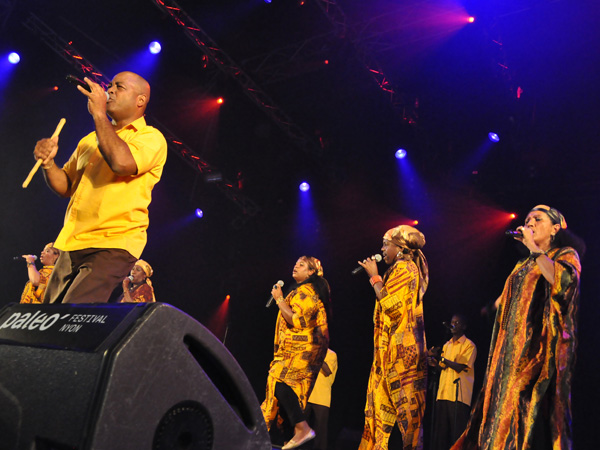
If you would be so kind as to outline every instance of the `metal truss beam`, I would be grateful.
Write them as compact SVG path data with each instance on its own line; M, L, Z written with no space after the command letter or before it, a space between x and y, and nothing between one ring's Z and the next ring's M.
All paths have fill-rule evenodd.
M235 184L223 178L219 170L204 160L156 119L149 115L150 122L159 126L163 133L170 149L174 152L195 170L206 178L212 178L212 182L225 196L239 207L245 217L254 217L261 209L251 200L244 196ZM45 44L66 61L75 69L105 88L111 81L77 50L71 43L58 36L55 32L36 16L32 14L24 24L27 28L42 39Z
M414 110L416 103L408 104L399 89L386 74L383 68L378 61L373 55L373 51L367 44L367 36L363 33L359 33L350 25L346 15L336 0L314 0L317 5L331 22L337 33L352 42L355 48L357 57L365 67L378 86L386 95L395 111L400 114L403 120L416 125L417 114Z
M297 145L300 149L309 154L320 156L322 152L321 147L287 116L264 91L229 57L175 1L169 0L151 0L159 9L172 18L188 38L195 44L214 66L239 83L248 97L280 127Z

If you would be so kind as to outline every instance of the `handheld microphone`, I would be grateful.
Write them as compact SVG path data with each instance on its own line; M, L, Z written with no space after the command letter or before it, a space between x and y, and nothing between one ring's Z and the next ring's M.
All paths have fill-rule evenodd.
M272 302L274 301L274 297L271 295L265 307L267 308L271 306ZM281 287L283 287L284 283L282 280L278 280L280 281L277 281L276 285L278 285ZM275 289L275 286L274 287Z
M74 76L70 74L66 76L66 80L76 86L80 86L84 89L89 92L91 92L91 89L89 85L83 81ZM108 101L109 97L109 96L108 92L105 91L106 96Z
M13 260L18 260L25 259L21 256L15 256L14 255ZM37 255L31 255L34 261L38 259Z
M522 238L523 236L523 235L522 231L518 230L507 230L506 232L505 230L505 235L512 237L518 237Z
M361 266L359 266L351 271L352 275L356 275L365 269ZM371 258L377 262L379 262L383 259L382 258L380 254L376 254L371 257Z
M126 278L130 278L129 279L133 284L134 279L132 275L130 275Z

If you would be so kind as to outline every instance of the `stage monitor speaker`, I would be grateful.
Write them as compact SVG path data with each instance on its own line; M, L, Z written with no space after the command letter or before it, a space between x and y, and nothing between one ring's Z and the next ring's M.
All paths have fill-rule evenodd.
M0 450L272 450L270 440L256 396L244 373L230 353L206 328L185 313L165 303L144 304L105 304L51 305L9 304L0 310Z

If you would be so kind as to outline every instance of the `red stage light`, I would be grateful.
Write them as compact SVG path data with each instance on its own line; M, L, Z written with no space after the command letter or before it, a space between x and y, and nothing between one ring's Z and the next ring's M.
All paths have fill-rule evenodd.
M224 103L224 99L222 98L218 98L217 101L218 104L222 104Z
M417 220L413 220L412 224L414 225L418 225L419 223L419 221Z
M471 16L468 18L468 22L470 23L474 23L475 19L475 17Z
M514 219L518 216L514 213L512 213L508 216L512 219Z

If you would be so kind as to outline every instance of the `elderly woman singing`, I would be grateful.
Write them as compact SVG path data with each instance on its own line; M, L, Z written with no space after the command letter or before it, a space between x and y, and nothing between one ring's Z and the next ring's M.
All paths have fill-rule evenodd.
M279 308L276 325L274 344L274 358L270 365L266 390L266 398L261 407L268 429L276 421L280 406L294 429L294 436L281 449L286 450L295 448L314 438L315 434L306 421L303 412L328 349L329 335L327 322L330 299L329 285L323 277L323 271L320 261L313 257L303 256L298 259L293 269L292 275L296 283L289 294L284 299L280 285L273 286L272 294ZM284 419L277 420L279 426Z
M528 213L524 225L517 228L518 234L515 238L524 244L530 254L518 262L507 279L502 293L496 302L498 308L493 331L484 383L466 430L452 449L518 450L531 449L570 449L572 445L570 392L572 368L575 360L577 314L581 265L580 257L586 249L584 243L567 229L566 220L558 210L545 205L537 205Z

